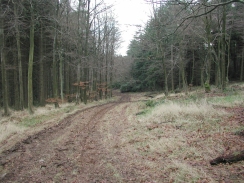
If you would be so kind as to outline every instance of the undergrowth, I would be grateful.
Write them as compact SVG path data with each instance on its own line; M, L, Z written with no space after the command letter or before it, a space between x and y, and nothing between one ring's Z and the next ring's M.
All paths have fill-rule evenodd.
M34 128L36 126L54 118L58 115L60 117L67 113L67 114L75 110L76 106L68 104L64 104L61 108L56 109L52 106L48 105L44 107L37 108L34 115L29 115L27 110L21 111L11 111L11 116L1 119L0 124L0 142L1 142L9 137L14 134L24 133L24 131L30 128Z
M138 153L143 162L131 159L131 164L138 167L144 166L148 174L154 174L153 171L157 171L157 174L162 174L161 179L155 179L155 181L170 182L217 182L221 181L221 176L216 179L215 174L222 174L227 176L229 172L224 169L220 169L216 170L209 165L209 161L218 155L222 155L231 144L227 138L226 134L233 134L238 135L242 132L243 128L228 124L223 119L231 115L222 108L216 108L215 106L231 107L238 105L243 106L244 99L242 91L231 91L220 93L210 93L206 94L202 92L191 93L187 95L169 97L165 97L159 100L150 100L138 104L137 122L131 121L131 130L126 131L121 139L124 151L130 154ZM237 145L237 147L230 147L234 150L241 147ZM237 163L236 167L240 167Z
M24 118L19 125L27 127L35 126L35 125L39 124L44 121L50 118L50 116L44 115L41 116L29 117Z

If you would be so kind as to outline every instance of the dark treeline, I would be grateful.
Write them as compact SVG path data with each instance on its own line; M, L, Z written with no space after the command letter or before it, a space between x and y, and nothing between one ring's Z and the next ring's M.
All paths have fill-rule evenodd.
M128 83L122 84L122 91L136 91L147 90L164 89L166 96L170 90L173 91L179 89L187 92L188 84L208 87L211 83L224 90L228 81L243 81L244 55L244 6L243 1L226 1L228 0L201 1L147 1L152 4L153 10L152 16L143 30L139 31L134 37L130 44L128 55L133 58L133 62L131 70L132 80Z
M102 0L93 1L89 0L77 0L77 4L71 4L71 0L15 0L0 0L0 45L1 55L0 86L1 90L0 95L0 106L3 107L5 116L9 114L9 107L20 110L28 107L29 112L33 114L33 105L41 106L45 105L45 101L50 98L63 100L66 97L74 98L78 104L81 101L86 103L89 98L98 98L107 97L111 95L109 87L113 77L112 71L114 62L114 57L119 37L117 25L109 7L104 4Z

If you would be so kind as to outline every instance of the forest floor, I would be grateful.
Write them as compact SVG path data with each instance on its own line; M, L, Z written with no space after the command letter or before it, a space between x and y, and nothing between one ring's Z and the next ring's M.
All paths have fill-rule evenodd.
M244 149L244 139L243 134L244 126L244 89L243 85L234 86L224 93L216 91L206 94L201 90L195 90L187 95L181 94L173 94L168 97L158 94L135 93L123 94L117 93L113 100L92 105L68 106L56 111L41 114L30 118L13 115L2 120L0 125L6 129L10 128L9 123L15 123L15 129L0 139L0 182L22 183L26 182L47 183L60 182L79 183L152 183L175 182L244 182L244 162L242 161L231 164L210 165L210 161L219 156L238 152ZM3 134L5 129L0 129Z

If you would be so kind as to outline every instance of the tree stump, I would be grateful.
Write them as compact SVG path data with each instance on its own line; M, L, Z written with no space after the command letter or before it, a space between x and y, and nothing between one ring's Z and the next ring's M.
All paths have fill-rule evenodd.
M54 101L55 108L59 108L59 105L57 101L55 103Z

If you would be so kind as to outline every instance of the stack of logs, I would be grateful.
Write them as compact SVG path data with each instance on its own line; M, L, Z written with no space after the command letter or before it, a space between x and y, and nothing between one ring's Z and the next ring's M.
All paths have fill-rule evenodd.
M75 86L82 87L80 88L84 90L89 84L88 80L87 82L74 83L73 86Z
M66 94L65 97L70 104L72 102L75 101L76 98L76 94Z
M48 103L54 104L55 108L59 108L59 103L62 103L62 100L58 98L49 98L45 100L47 104Z
M105 95L106 91L108 94L110 91L107 86L107 83L100 83L102 84L97 84L97 90L100 95Z
M100 92L100 91L105 92L107 89L107 84L105 83L100 83L102 84L97 84L97 91Z
M89 100L92 101L97 100L99 94L100 98L101 97L109 93L110 91L107 86L107 83L100 83L102 84L97 84L97 91L94 91L92 92L88 90L86 94ZM59 103L62 103L62 100L58 98L48 98L47 100L46 98L46 103L51 103L55 105L55 108L57 108L59 107ZM80 87L83 91L84 90L89 87L89 81L85 82L82 82L71 84L76 87ZM67 102L72 102L76 100L77 96L77 94L66 94L65 96L65 100L69 101Z

